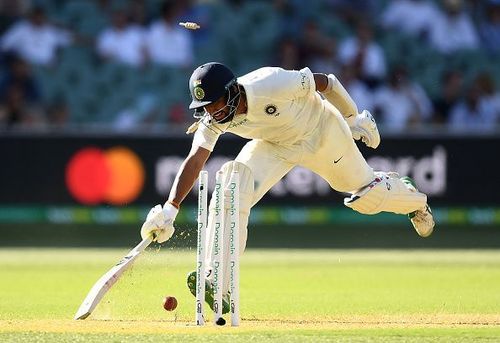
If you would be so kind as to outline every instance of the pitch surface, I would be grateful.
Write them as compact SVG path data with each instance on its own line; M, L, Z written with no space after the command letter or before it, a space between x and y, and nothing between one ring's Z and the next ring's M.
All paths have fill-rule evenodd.
M436 341L457 342L500 341L500 250L439 250L417 251L389 250L248 250L241 259L241 327L212 327L210 313L207 327L194 327L194 299L185 286L185 275L194 268L195 252L164 247L148 250L106 296L90 317L84 321L73 321L72 317L93 283L125 253L128 249L0 249L0 341L16 342L111 341L156 341L162 339L183 342L195 341L216 342L226 339L236 343L254 340L261 342L311 342L344 341L425 342ZM163 311L162 300L165 295L175 295L180 303L174 312Z

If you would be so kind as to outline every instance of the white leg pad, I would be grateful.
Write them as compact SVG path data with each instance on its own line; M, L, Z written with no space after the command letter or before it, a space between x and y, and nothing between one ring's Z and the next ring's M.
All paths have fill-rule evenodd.
M254 194L254 179L251 170L242 162L231 161L224 164L220 169L223 173L223 181L222 181L226 203L224 206L225 210L225 218L227 218L225 222L224 233L223 258L224 268L223 281L224 279L223 294L226 294L229 288L229 241L229 234L230 230L228 222L229 214L229 195L231 191L229 188L231 172L238 171L239 175L239 191L240 189L239 204L240 209L239 216L239 254L241 255L246 247L247 235L247 229L250 211ZM214 233L215 228L214 224L215 210L215 205L214 196L212 195L209 208L209 214L207 231L207 265L210 270L213 264L213 255Z
M427 196L413 189L409 189L399 178L397 173L376 172L376 178L372 182L355 193L350 197L344 199L344 205L364 214L376 214L383 211L401 214L408 214L420 209L424 208L427 202Z

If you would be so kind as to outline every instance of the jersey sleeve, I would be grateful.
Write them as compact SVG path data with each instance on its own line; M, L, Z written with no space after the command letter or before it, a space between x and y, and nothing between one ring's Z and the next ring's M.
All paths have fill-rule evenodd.
M199 124L199 127L194 134L192 146L195 147L201 147L208 150L212 152L214 148L221 133L218 133L216 130L212 129L203 122Z
M314 77L310 69L306 67L300 70L287 70L277 67L266 67L255 71L239 79L238 82L251 89L253 94L258 97L267 97L289 99L301 98L313 94L316 90Z
M297 97L302 97L310 95L316 91L316 87L313 74L310 69L306 67L298 71L287 71L293 75L289 75L290 79L290 85L292 88L291 92Z

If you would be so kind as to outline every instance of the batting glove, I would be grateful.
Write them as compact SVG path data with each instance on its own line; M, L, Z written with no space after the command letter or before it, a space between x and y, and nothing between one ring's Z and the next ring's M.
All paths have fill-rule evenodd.
M359 115L347 117L346 120L352 132L352 136L356 141L361 139L364 144L373 149L377 148L380 143L380 136L375 120L371 114L368 110L364 110Z
M167 203L163 208L159 205L154 206L149 212L145 221L141 228L141 237L144 239L153 235L155 242L162 243L170 239L173 234L175 230L173 224L175 219L178 212L178 209L169 203Z

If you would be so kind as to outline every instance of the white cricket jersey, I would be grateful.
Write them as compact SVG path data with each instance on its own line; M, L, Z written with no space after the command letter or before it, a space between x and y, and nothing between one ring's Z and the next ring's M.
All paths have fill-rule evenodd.
M248 139L260 139L282 145L290 145L310 136L319 123L321 114L324 108L320 95L316 92L314 78L309 68L305 68L298 71L291 71L276 67L264 67L238 78L237 82L245 88L247 103L247 113L235 116L231 123L219 124L211 123L208 115L196 131L193 141L193 146L200 146L212 152L220 134L229 132Z

